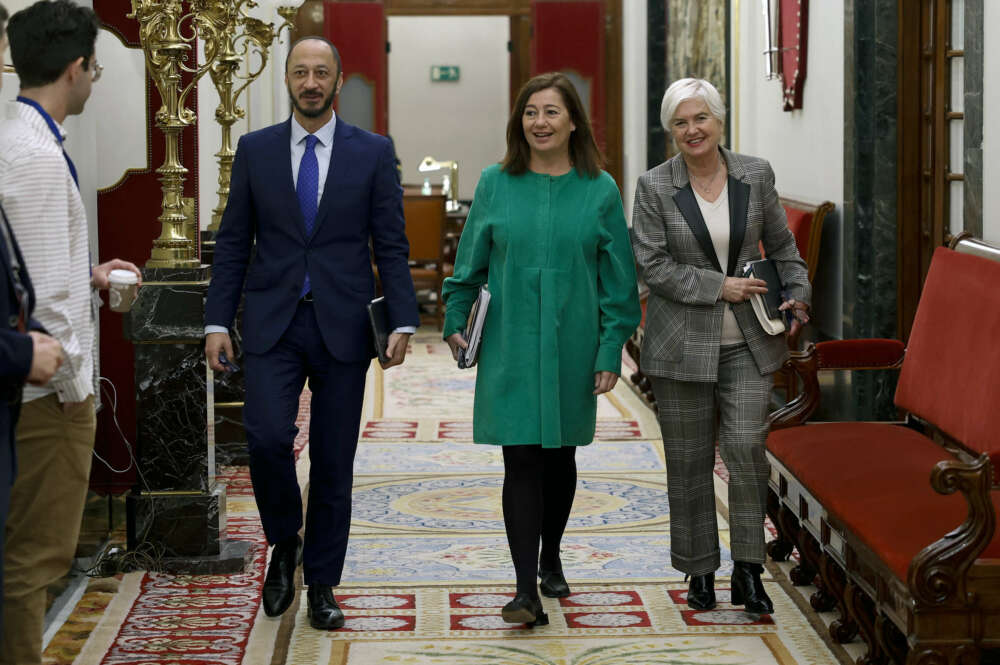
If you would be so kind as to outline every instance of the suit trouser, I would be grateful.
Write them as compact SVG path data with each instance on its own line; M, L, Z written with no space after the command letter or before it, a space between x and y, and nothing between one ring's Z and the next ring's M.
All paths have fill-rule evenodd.
M358 439L366 373L371 362L343 363L334 358L325 346L316 319L312 303L300 302L290 325L274 347L264 354L245 353L246 393L243 413L249 452L251 477L264 531L270 544L281 542L296 535L303 525L301 494L296 475L293 445L298 429L295 425L300 396L307 377L312 394L309 436L310 474L303 556L304 583L335 586L340 583L346 552L350 523L354 457Z
M54 394L23 404L16 432L18 471L11 494L10 511L6 526L6 545L4 555L4 606L5 618L0 645L0 662L4 665L35 665L41 662L41 650L48 586L62 577L70 568L76 549L89 480L96 424L93 396L65 411Z
M4 576L3 575L4 539L3 534L5 530L6 520L9 508L10 493L13 477L13 432L4 431L3 435L0 439L0 592L2 592ZM2 593L0 593L0 636L2 636L3 616L3 604ZM5 426L1 423L0 428Z
M765 449L769 397L773 382L772 375L761 376L748 347L742 344L721 347L716 382L694 382L652 377L666 458L671 532L671 558L673 567L687 574L698 575L715 571L721 565L714 490L715 441L730 474L728 488L731 553L734 560L762 564L765 557L764 522L769 470Z

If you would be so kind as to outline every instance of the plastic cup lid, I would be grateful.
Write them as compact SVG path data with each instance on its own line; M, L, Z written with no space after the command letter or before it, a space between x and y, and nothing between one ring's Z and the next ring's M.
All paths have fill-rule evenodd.
M109 275L109 281L121 284L134 284L138 283L138 278L136 274L129 270L119 269L113 269Z

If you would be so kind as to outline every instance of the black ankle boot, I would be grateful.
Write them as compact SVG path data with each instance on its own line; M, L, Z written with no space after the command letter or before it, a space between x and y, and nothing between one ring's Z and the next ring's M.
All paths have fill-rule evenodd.
M514 624L523 623L531 627L548 625L549 621L547 615L542 610L541 600L537 597L533 598L526 593L520 592L502 608L501 615L505 622Z
M562 598L570 595L570 589L561 570L550 571L539 569L538 574L540 579L539 588L542 595L551 598Z
M714 573L708 573L706 574L690 576L689 590L687 596L687 604L691 609L700 610L709 610L716 607L716 597L714 589Z
M731 604L736 605L742 605L747 613L760 615L773 613L773 604L764 589L760 576L764 568L759 564L735 561L731 581Z

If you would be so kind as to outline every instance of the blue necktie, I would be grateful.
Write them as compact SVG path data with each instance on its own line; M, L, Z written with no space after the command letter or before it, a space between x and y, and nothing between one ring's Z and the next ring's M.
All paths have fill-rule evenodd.
M315 150L318 138L311 134L306 136L306 148L300 162L296 187L296 192L303 218L307 238L312 234L318 207L318 186L319 170ZM307 271L300 296L304 296L310 292L311 288L309 276Z

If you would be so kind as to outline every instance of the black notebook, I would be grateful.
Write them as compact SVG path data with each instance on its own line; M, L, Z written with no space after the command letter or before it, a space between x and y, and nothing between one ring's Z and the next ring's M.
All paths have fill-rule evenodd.
M384 297L379 297L369 303L367 307L373 334L374 344L379 359L383 364L388 362L387 351L389 337L390 333L387 306Z
M471 368L477 364L482 342L482 336L491 295L485 284L480 289L477 297L471 309L463 336L468 344L468 349L459 349L458 360L459 369Z
M784 289L774 260L768 259L763 259L748 262L744 268L744 276L760 279L767 282L767 294L755 294L751 297L750 301L754 311L765 332L771 335L780 334L786 330L786 323L784 314L779 308L784 299Z

